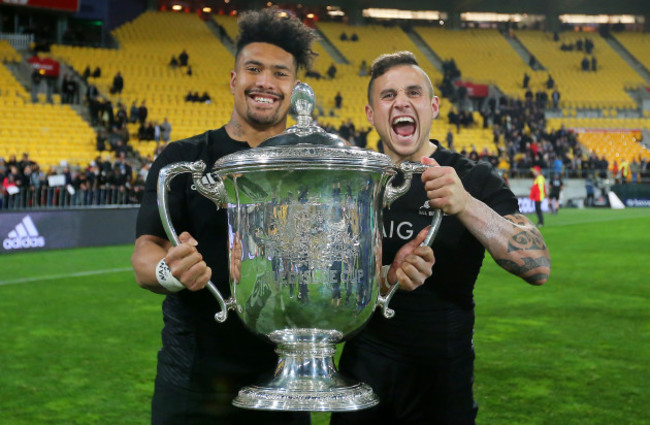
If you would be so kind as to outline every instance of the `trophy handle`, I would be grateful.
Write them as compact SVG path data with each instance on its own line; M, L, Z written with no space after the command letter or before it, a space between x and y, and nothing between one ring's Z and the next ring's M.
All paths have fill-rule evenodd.
M400 186L394 187L390 184L394 176L388 181L386 192L384 199L384 206L388 208L398 198L407 192L410 188L412 180L413 173L422 173L427 169L433 167L428 165L412 162L402 162L399 167L404 175L404 183ZM425 238L419 246L431 246L440 227L443 215L442 210L435 209L430 228ZM393 317L395 313L393 309L389 308L388 305L394 294L399 288L399 281L391 287L389 293L385 296L379 295L377 305L381 307L384 317L389 319Z
M186 173L191 173L197 191L215 203L219 209L225 197L225 189L221 180L217 181L212 185L207 185L202 182L203 174L206 167L204 161L198 161L193 163L187 162L182 162L171 164L161 169L159 174L157 187L158 201L158 206L161 219L165 232L173 246L177 246L181 243L171 221L171 217L168 206L168 192L170 189L171 180L178 175ZM234 298L224 299L215 285L210 280L206 285L208 289L218 301L221 310L215 314L215 320L219 322L223 322L227 319L228 309L234 310L236 307L236 302Z

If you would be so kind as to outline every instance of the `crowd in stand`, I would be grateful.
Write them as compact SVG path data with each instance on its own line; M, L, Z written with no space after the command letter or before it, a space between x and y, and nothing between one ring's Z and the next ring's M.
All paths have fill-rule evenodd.
M140 203L145 180L154 158L138 158L142 165L135 171L131 162L127 158L126 153L121 151L112 156L98 156L84 167L72 167L64 162L57 167L52 166L46 171L40 168L39 164L31 159L28 153L24 153L19 161L14 154L7 159L0 158L0 181L2 185L0 192L0 209L15 208L75 206L111 204L136 204Z

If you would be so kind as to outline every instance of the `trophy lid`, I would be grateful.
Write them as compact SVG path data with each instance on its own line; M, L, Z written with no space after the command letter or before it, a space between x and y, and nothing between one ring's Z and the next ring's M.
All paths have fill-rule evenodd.
M296 115L297 124L287 129L280 134L267 139L260 144L260 147L279 146L291 146L302 144L334 146L345 147L347 144L343 139L336 135L325 132L325 130L314 124L312 118L315 102L315 94L312 88L306 83L299 83L293 90L291 98L291 105Z
M237 152L223 157L214 164L213 171L219 173L269 170L288 169L356 169L368 171L395 171L395 166L388 156L371 150L350 146L339 136L328 133L320 127L314 124L311 116L315 102L315 94L311 87L304 83L300 83L293 90L291 100L292 106L297 115L297 123L280 134L267 139L256 148Z

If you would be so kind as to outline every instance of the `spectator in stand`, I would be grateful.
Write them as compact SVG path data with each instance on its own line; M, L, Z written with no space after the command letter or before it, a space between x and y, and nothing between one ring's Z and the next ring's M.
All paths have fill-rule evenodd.
M357 34L355 33L353 33L350 38L350 41L355 42L359 40L359 38Z
M138 121L139 119L139 109L137 105L136 101L133 101L129 112L129 121L130 123L134 123Z
M193 71L191 66L188 66L187 69L186 74L191 77L193 75Z
M125 105L120 102L118 102L117 108L117 112L115 115L115 122L114 124L117 128L121 128L124 123L125 125L128 121L128 116L127 111Z
M448 130L446 136L446 140L448 147L448 148L450 151L454 151L454 137L451 128L448 128Z
M559 103L561 96L557 88L557 86L552 93L552 98L553 108L557 110L559 106Z
M555 83L554 80L550 74L549 73L546 83L546 87L547 89L551 89L554 88Z
M599 173L599 177L604 179L607 178L607 174L609 169L609 163L606 157L603 155L600 160L598 169L599 168L600 172ZM616 164L616 171L618 171L618 167Z
M189 56L185 49L183 50L179 56L179 63L181 67L188 66Z
M322 76L319 71L312 69L306 70L305 77L314 78L318 80L319 80L323 77Z
M110 89L110 93L113 94L121 94L124 87L124 80L121 74L122 73L118 71L116 75L114 76L111 88Z
M87 80L91 75L91 73L90 66L87 66L84 70L82 74L82 77L84 81L88 81Z
M100 152L100 153L106 150L106 144L108 140L108 137L105 129L102 128L98 130L96 137L96 150Z
M97 66L92 73L92 77L94 78L98 78L101 77L101 68L98 66Z
M210 104L211 102L211 98L208 92L206 90L199 98L198 96L198 92L194 94L194 97L197 99L195 100L203 103Z
M169 67L175 68L179 66L179 62L175 56L172 56L172 57L169 64L171 66Z
M597 64L597 60L595 56L592 56L591 61L591 70L595 72L598 68Z
M148 115L148 110L146 106L146 102L143 100L139 108L138 113L138 119L141 125L144 125Z
M346 33L344 32L343 31L340 35L340 40L343 41L347 41L348 39L348 37Z
M522 88L527 89L529 86L530 76L526 73L524 73L523 82L522 84Z
M629 168L631 175L632 180L630 181L633 183L640 183L641 165L642 164L635 159L633 159L629 166Z
M334 79L336 75L337 71L337 69L334 63L331 63L331 64L327 71L327 75L328 75L330 79Z
M161 137L162 141L166 143L170 141L171 135L172 127L167 117L165 117L162 124L160 126L161 133Z
M61 97L61 102L64 104L71 103L69 99L70 97L69 93L68 92L68 81L70 77L70 76L66 74L62 78L60 91L62 96Z
M157 145L158 145L161 139L161 128L157 121L155 121L153 122L154 132L154 138L153 138Z
M335 108L337 109L341 109L342 105L343 98L339 90L336 95L334 99L335 103Z
M364 77L364 76L368 76L368 68L367 64L365 60L361 60L363 61L361 62L358 75Z

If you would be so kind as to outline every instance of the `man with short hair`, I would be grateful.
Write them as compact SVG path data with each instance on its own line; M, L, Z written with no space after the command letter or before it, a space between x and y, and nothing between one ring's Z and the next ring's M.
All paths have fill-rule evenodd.
M379 405L370 409L332 415L332 424L391 424L470 425L475 423L477 408L472 391L474 351L472 341L474 318L473 290L486 249L501 267L533 285L545 284L550 272L550 257L542 236L532 223L518 211L518 201L491 164L481 162L477 163L445 148L436 140L428 140L432 124L439 112L439 103L428 75L421 69L412 53L400 52L381 56L372 65L368 93L367 118L379 134L385 150L394 162L419 161L432 166L422 174L422 180L414 179L408 192L384 212L383 264L393 264L387 275L387 283L401 285L389 304L396 311L393 319L386 319L377 311L362 331L345 345L340 362L341 373L369 384L381 399ZM427 263L412 259L408 267L393 267L400 264L399 250L430 224L433 208L441 209L445 214L433 245L435 263L430 270L419 269ZM423 283L404 274L415 268L429 277ZM423 250L411 255L424 255Z
M190 175L181 175L172 181L169 197L169 208L173 223L180 234L181 244L175 247L168 241L159 216L157 205L156 184L161 168L172 163L202 160L209 166L225 155L258 146L267 138L278 134L285 129L292 90L297 83L297 69L308 67L313 54L311 45L315 38L314 32L295 18L283 18L272 8L242 14L239 23L240 33L236 44L235 67L230 76L230 86L234 99L234 107L229 122L219 129L169 144L157 158L148 175L145 192L137 222L137 236L132 261L137 284L153 292L167 295L163 303L164 328L162 332L163 346L159 353L155 390L152 403L152 424L309 424L309 413L290 413L267 412L235 408L230 403L241 387L252 384L264 373L272 373L278 360L271 345L252 334L234 314L225 323L216 323L213 316L219 309L216 299L204 288L211 277L224 297L230 296L227 247L228 237L226 211L216 211L212 202L196 192ZM174 278L162 278L157 272L162 268L168 269Z

